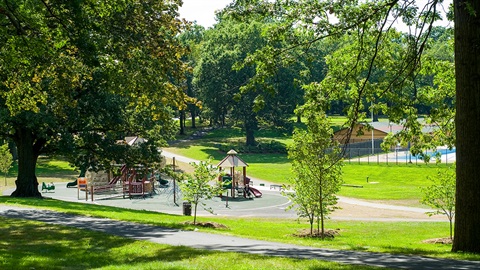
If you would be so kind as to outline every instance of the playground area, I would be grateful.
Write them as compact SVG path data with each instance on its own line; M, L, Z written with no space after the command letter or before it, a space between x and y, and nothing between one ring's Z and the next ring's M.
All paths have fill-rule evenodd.
M132 209L154 211L180 215L184 214L183 200L177 186L173 187L173 181L169 180L167 185L159 185L155 186L153 192L144 196L134 196L131 198L123 198L123 192L120 185L118 189L102 194L97 194L92 202L90 198L86 200L85 192L81 193L79 199L77 187L66 187L66 183L54 183L56 190L48 191L44 190L42 194L44 197L67 201L111 206ZM265 183L263 186L251 185L263 193L261 198L255 198L251 199L240 196L233 198L225 194L221 197L219 196L209 200L204 201L205 207L199 205L197 215L200 216L210 216L214 215L225 216L250 217L297 217L294 210L285 211L285 209L290 203L286 197L282 196L280 190L274 186ZM14 190L4 192L5 196ZM38 189L41 190L41 183Z
M205 201L207 212L202 206L198 207L197 216L204 216L249 217L282 218L297 218L295 210L285 210L291 204L288 199L282 195L277 185L253 179L257 184L253 186L263 193L262 198L247 199L240 197L233 198L224 196ZM53 183L56 189L48 191L43 190L42 195L46 198L50 198L59 200L116 207L129 209L153 211L171 214L183 215L183 201L180 196L174 204L172 181L170 181L168 187L156 187L156 191L150 196L141 197L123 198L121 190L116 194L98 196L92 201L77 197L77 188L66 188L66 182ZM391 221L446 221L446 217L437 215L429 217L425 213L427 209L390 205L340 197L338 206L342 207L333 213L330 218L340 220ZM5 196L9 196L14 189L4 191ZM41 190L41 182L38 189Z
M178 183L172 179L141 168L136 172L119 164L115 174L110 176L103 173L86 175L85 179L78 179L74 182L39 183L39 189L44 197L66 201L109 206L139 210L145 210L180 215L188 214ZM291 203L281 192L283 187L278 184L259 179L247 177L244 162L235 155L229 155L216 166L223 169L223 174L218 180L225 181L224 191L213 199L202 201L206 206L198 205L197 216L213 216L285 218L297 218L295 209L285 211ZM425 213L427 209L422 208L408 207L355 199L340 197L338 204L340 208L330 215L334 219L348 220L401 221L411 220L422 221L445 221L446 217L440 216L428 217ZM175 160L175 157L183 163L199 162L194 160L164 152L168 158ZM15 190L13 189L3 191L5 196L9 195ZM249 195L245 192L245 188L257 192ZM96 184L89 186L88 177Z

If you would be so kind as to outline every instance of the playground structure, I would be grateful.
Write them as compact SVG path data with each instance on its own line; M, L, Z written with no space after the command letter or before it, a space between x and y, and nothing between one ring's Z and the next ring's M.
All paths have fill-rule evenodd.
M179 186L177 185L174 175L171 180L162 179L160 172L154 169L139 165L135 166L119 165L114 165L110 171L87 171L84 177L79 177L73 182L67 183L67 188L73 185L77 185L77 199L92 200L107 199L118 197L125 199L153 197L153 195L166 195L167 202L172 201L174 205L179 206L182 196ZM248 164L238 157L235 151L231 150L223 160L217 166L219 170L228 169L228 175L224 176L220 176L219 180L223 182L224 187L227 191L227 197L236 198L246 198L250 199L262 197L262 192L252 186L251 179L246 176L246 168ZM175 174L175 160L173 157L173 171ZM239 167L243 169L235 171ZM221 198L223 194L219 194Z
M221 181L225 189L229 190L232 198L243 196L245 198L253 198L253 196L258 198L262 196L262 192L250 186L250 179L246 175L246 167L248 167L247 163L237 156L237 152L232 149L227 154L227 155L217 166L220 171L224 168L229 168L229 173L225 176L219 176L219 181ZM235 167L241 167L243 171L235 171ZM228 198L228 191L227 196Z
M152 169L145 168L141 167L132 168L126 169L126 173L123 174L126 180L123 181L123 198L129 197L130 199L136 196L139 196L143 198L146 196L152 196L154 191L154 185L156 180L155 175Z
M85 197L87 201L90 194L91 201L94 201L94 197L101 195L110 197L123 196L123 198L128 198L139 197L143 198L153 195L156 178L153 169L137 166L129 168L125 165L117 165L118 169L116 173L112 171L108 172L102 171L99 172L87 171L85 177L79 177L76 181L78 192L78 199L80 199L80 192L85 192Z

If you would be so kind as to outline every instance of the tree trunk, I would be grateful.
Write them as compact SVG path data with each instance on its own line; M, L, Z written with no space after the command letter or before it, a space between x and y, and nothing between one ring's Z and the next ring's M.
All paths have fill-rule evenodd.
M480 120L480 18L480 1L472 0L454 0L455 14L455 50L456 94L456 156L457 160L456 171L457 178L456 189L456 213L452 251L456 252L461 251L465 252L480 253L480 231L477 226L480 222L480 177L480 161L477 156L480 148L480 128L478 124Z
M246 115L246 117L244 119L244 126L246 134L246 145L249 146L254 146L256 145L255 138L255 134L254 134L258 127L258 122L257 124L256 116L253 114L249 114L251 115Z
M192 224L196 225L197 210L197 208L198 202L194 204L194 223Z
M310 227L310 235L313 236L313 231L314 219L315 215L313 210L311 211L313 212L308 215L309 219Z
M196 108L194 108L190 111L191 115L191 128L194 129L196 128L196 119L195 121L196 115Z
M179 114L180 129L179 134L181 135L185 135L185 128L184 130L185 124L185 113L182 109L181 111L180 109Z
M35 140L35 137L31 131L25 128L23 128L18 130L14 140L17 146L18 162L18 176L16 182L16 190L10 195L13 197L42 197L42 196L38 189L38 183L35 171L36 169L36 165L40 150L44 146L45 142L44 140Z
M324 211L324 204L321 200L320 205L320 214L321 230L321 239L323 240L325 237L325 231L324 218L325 220Z
M249 146L254 146L255 144L255 140L254 131L250 129L246 131L246 145Z

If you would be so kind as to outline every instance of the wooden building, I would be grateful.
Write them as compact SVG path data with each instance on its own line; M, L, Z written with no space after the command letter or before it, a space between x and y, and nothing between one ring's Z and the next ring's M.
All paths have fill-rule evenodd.
M404 126L396 124L387 122L374 122L370 123L371 127L370 129L366 124L360 123L355 125L350 141L351 144L372 141L372 139L376 141L378 140L382 140L390 133L396 133L402 130ZM347 138L348 128L344 128L334 133L334 139L342 144L345 144L346 136Z

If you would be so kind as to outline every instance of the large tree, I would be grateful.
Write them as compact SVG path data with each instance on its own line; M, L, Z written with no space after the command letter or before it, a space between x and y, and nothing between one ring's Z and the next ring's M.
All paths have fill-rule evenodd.
M480 177L479 165L477 161L478 151L480 147L480 142L474 139L480 135L480 128L477 124L480 120L480 95L480 49L480 1L470 0L454 0L455 34L455 65L456 87L456 115L455 119L456 125L456 174L457 178L456 187L456 213L454 235L453 251L462 251L480 253L480 231L478 227L480 220Z
M278 128L291 127L290 120L296 106L303 103L303 91L301 84L323 76L324 61L322 56L326 53L323 46L313 46L308 49L308 54L303 54L303 48L290 51L290 57L275 59L271 65L257 65L252 56L259 50L267 50L287 48L291 45L292 40L271 40L267 34L271 29L275 29L276 22L270 18L254 21L236 23L228 12L218 14L219 21L214 28L207 30L202 45L203 49L195 73L194 82L198 89L204 113L210 113L210 118L224 126L227 118L241 124L246 135L246 144L251 146L256 144L255 139L255 133L260 125L272 125ZM304 39L308 38L308 32L296 31L294 37Z
M252 145L255 143L254 134L258 127L258 110L255 109L255 92L260 90L251 88L249 92L241 93L241 88L254 74L254 67L250 66L246 66L240 69L234 69L235 65L241 62L249 54L262 47L265 41L261 38L262 24L258 22L246 23L238 24L230 20L223 20L206 32L202 51L199 62L195 70L195 77L194 82L200 91L199 95L204 106L211 110L211 119L225 126L227 117L241 123L246 135L246 145Z
M407 123L418 132L417 116L418 92L410 86L419 75L422 64L421 57L428 46L434 23L443 17L439 12L449 7L442 7L444 0L434 0L426 2L401 0L343 1L317 1L301 0L297 1L279 0L275 1L257 0L236 0L230 6L231 14L239 18L265 16L282 18L283 22L282 27L275 29L280 33L302 27L314 31L315 37L302 45L308 45L328 37L348 35L356 39L359 45L356 50L356 58L361 62L367 59L367 69L357 69L357 64L344 67L349 75L353 72L364 73L353 90L356 97L348 109L351 113L349 124L352 131L354 125L361 120L365 111L362 101L373 102L378 98L392 96L402 98L403 102L387 104L397 108L390 111L405 115ZM457 149L457 174L455 236L452 250L480 253L480 232L477 228L480 218L480 178L476 156L480 146L477 139L480 134L480 129L476 124L480 119L479 107L480 101L479 66L480 22L480 1L472 0L453 0L454 12L455 71L456 87L455 103L456 109L455 124L446 122L446 126L452 127L456 130L447 134L446 142L454 143ZM384 46L391 38L390 32L399 24L403 24L406 29L402 51L398 58L393 58L396 63L390 71L391 75L381 91L372 91L371 79L381 57ZM349 84L337 85L342 90ZM369 42L363 42L373 39L373 45ZM279 55L277 50L272 56Z
M189 52L184 56L184 60L189 67L186 74L186 94L191 98L186 105L186 110L190 112L191 120L191 128L196 128L196 118L202 103L197 100L198 91L193 83L193 70L197 65L200 58L201 47L203 43L203 39L205 28L201 26L194 23L185 31L179 36L180 41L185 45ZM184 126L182 126L182 121L184 125L185 119L180 119L180 134L184 134ZM180 113L180 117L186 117L185 113Z
M178 43L177 36L184 24L177 19L177 9L181 1L149 1L127 0L89 1L29 0L21 1L5 0L0 3L0 100L0 136L14 139L18 152L18 175L12 196L27 197L40 197L35 170L37 158L42 154L65 154L76 165L83 168L107 166L113 160L121 162L149 162L158 161L159 155L156 147L175 132L169 107L178 105L183 99L183 92L172 83L183 77L182 49ZM133 134L149 139L146 143L131 153L126 145L116 142Z

